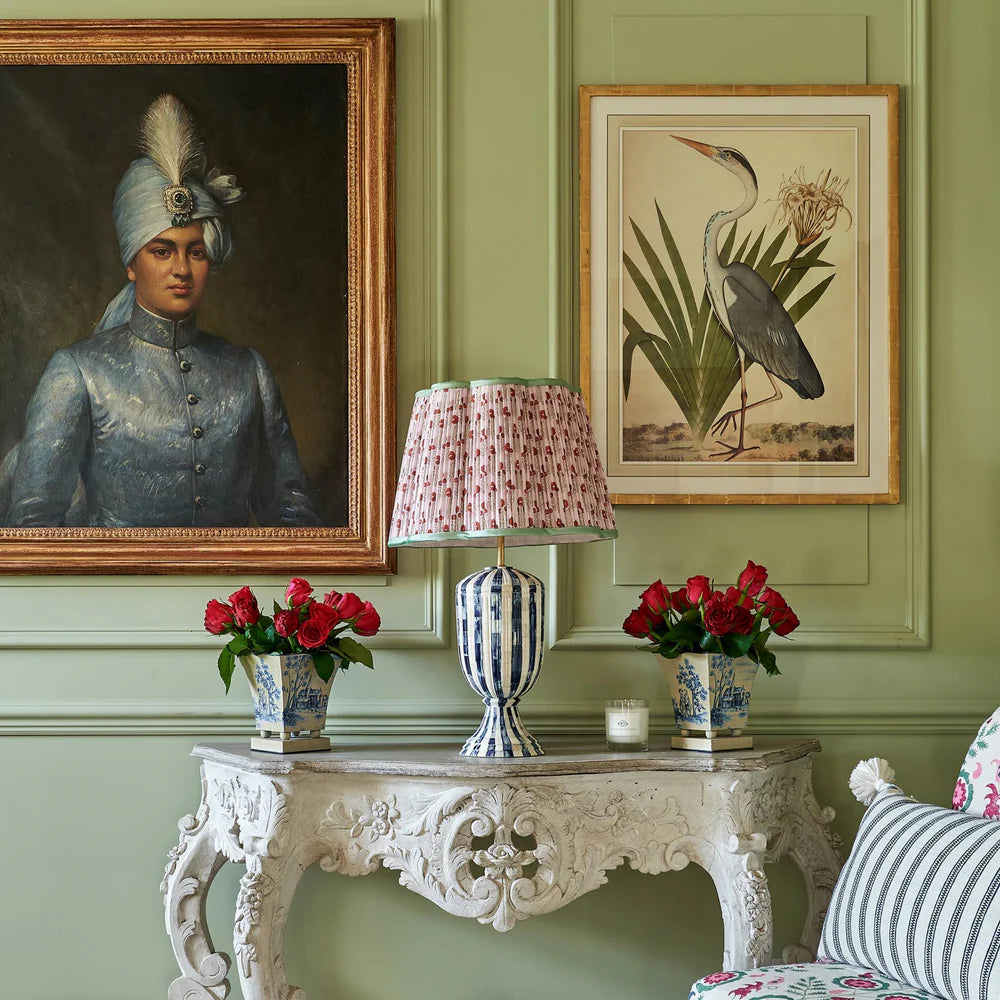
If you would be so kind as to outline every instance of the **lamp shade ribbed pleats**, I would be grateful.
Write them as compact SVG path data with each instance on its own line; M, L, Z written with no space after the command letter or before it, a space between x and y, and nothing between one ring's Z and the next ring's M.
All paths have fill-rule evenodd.
M600 540L617 534L604 473L583 399L576 388L555 380L504 380L439 384L417 394L406 441L389 536L389 545L439 545L490 546L497 535L503 535L508 545Z

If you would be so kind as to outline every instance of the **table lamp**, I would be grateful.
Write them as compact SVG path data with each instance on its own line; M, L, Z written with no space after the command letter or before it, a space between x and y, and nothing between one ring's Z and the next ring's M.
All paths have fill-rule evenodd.
M580 389L554 379L499 378L439 383L417 393L409 425L390 528L388 545L497 547L497 564L462 579L456 586L457 643L463 675L487 706L479 728L465 743L460 754L475 757L525 757L545 753L520 720L518 704L539 676L544 644L544 587L540 579L505 564L505 546L592 541L617 537L607 484Z

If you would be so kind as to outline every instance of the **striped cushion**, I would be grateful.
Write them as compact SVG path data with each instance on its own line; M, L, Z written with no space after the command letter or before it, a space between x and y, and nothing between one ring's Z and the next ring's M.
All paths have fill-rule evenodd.
M998 707L980 728L967 753L956 782L952 804L954 809L976 816L984 816L989 819L1000 820L1000 707Z
M879 793L862 818L855 844L835 888L824 925L819 953L824 958L866 967L949 1000L998 1000L1000 989L1000 823L912 801L892 787Z

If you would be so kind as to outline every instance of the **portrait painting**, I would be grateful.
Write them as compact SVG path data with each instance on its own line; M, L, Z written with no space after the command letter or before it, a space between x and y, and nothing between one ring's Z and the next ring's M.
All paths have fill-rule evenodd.
M0 48L0 199L6 234L0 245L0 376L5 404L0 414L0 562L7 572L182 572L236 569L389 572L394 568L384 539L394 462L393 25L389 20L246 22L12 22Z
M895 87L777 88L583 87L581 96L581 373L615 503L890 503L898 501L897 111Z

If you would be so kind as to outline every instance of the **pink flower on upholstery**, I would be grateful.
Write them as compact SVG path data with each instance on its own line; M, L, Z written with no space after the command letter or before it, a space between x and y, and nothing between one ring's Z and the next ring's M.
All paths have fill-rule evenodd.
M995 784L991 783L986 786L989 790L986 796L986 805L983 812L983 817L987 819L1000 820L1000 792Z
M957 780L953 794L952 803L953 810L963 810L969 802L969 793L968 784L965 778L961 776Z
M756 982L747 983L746 985L730 991L730 996L734 996L741 1000L747 997L750 993L758 991L762 988L764 984L763 979Z
M703 978L702 982L706 984L713 985L729 981L737 977L737 973L733 972L721 971L709 975Z
M839 985L856 989L868 989L873 990L882 988L883 984L874 980L871 973L865 973L863 977L848 977L838 980Z

